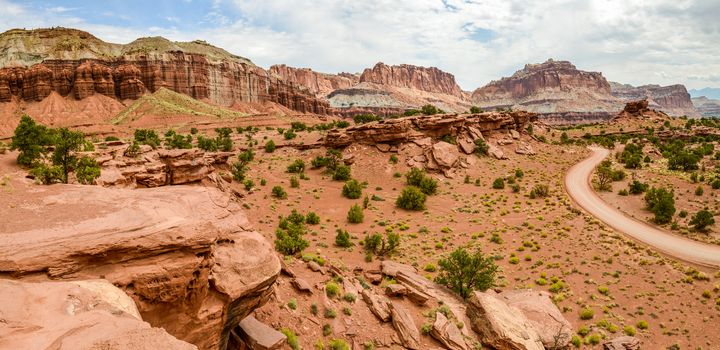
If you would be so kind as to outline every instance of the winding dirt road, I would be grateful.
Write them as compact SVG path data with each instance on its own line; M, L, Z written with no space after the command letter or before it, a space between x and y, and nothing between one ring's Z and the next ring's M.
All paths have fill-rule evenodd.
M593 216L616 230L625 234L636 240L648 245L669 256L685 261L700 265L714 267L720 267L720 246L703 243L689 239L670 233L651 225L625 215L604 201L596 194L591 186L591 178L594 168L610 154L607 149L596 147L589 147L593 152L591 156L571 167L565 177L565 189L574 201Z

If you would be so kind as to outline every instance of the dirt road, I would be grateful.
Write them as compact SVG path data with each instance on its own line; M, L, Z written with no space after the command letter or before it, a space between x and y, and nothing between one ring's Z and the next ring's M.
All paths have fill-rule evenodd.
M689 262L705 266L720 267L720 246L703 243L679 236L639 220L627 216L604 201L596 194L591 186L590 180L594 169L609 153L608 149L591 147L592 155L571 168L565 176L565 186L566 190L574 201L593 216L618 231L638 241L648 245L669 256Z

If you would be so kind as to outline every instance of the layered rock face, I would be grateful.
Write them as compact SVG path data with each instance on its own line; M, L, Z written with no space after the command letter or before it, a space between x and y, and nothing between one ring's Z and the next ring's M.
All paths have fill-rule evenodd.
M613 123L636 119L645 119L663 121L671 118L663 112L654 110L649 108L649 101L645 99L643 100L628 102L622 111L617 114L611 121Z
M692 99L693 104L700 114L705 117L711 117L720 116L720 100L714 99L709 99L706 97L701 97L697 98Z
M582 112L607 111L614 108L619 109L616 99L612 96L609 82L598 72L590 72L579 70L569 62L549 60L541 64L529 64L509 77L494 81L474 91L472 95L472 101L479 106L485 108L511 107L541 113L578 111Z
M696 109L685 86L679 84L667 86L651 85L645 85L636 87L625 84L611 83L612 95L618 98L625 102L647 99L651 108L659 110L673 116L682 116L697 117L701 115Z
M7 280L0 280L0 316L4 322L0 330L0 349L55 349L62 350L85 349L98 349L119 350L124 349L147 350L197 350L197 347L174 338L161 328L154 328L142 320L134 301L121 290L105 280L96 280L61 282L19 282Z
M10 195L0 198L3 207L21 200L24 205L11 213L0 214L0 275L15 280L78 280L102 278L119 287L134 300L143 319L155 327L162 327L170 334L201 349L225 349L230 331L253 310L267 301L280 270L280 263L270 243L260 234L252 230L238 203L226 194L210 187L171 186L160 189L109 189L96 186L57 185L40 192L20 187L33 185L29 183L16 188L23 198Z
M365 69L360 77L359 81L402 88L406 88L435 93L440 93L454 96L460 98L464 98L464 93L457 84L453 75L434 67L422 67L406 64L390 66L380 62L372 68Z
M126 45L118 45L105 43L87 33L59 28L30 31L14 30L0 34L0 51L9 52L0 67L0 102L8 102L15 98L28 101L40 101L54 91L62 95L82 99L94 94L100 94L120 99L136 99L147 91L152 92L164 87L197 99L207 99L218 105L229 106L241 102L275 102L298 112L324 114L328 112L328 103L318 99L295 84L284 80L253 64L249 60L230 54L203 42L175 43L162 38L145 38Z
M336 75L320 73L307 68L296 68L283 65L274 65L270 67L269 71L290 83L305 87L313 94L319 97L324 97L334 90L349 88L358 83L359 77L349 73L341 73Z

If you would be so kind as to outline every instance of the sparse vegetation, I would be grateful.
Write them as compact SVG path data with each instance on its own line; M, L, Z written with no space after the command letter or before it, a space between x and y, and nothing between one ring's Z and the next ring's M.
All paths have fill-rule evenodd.
M448 258L439 260L440 272L436 278L436 282L447 286L464 298L467 298L473 290L486 290L494 285L495 278L498 268L495 264L493 258L484 256L480 250L470 253L465 248L459 248L450 254Z

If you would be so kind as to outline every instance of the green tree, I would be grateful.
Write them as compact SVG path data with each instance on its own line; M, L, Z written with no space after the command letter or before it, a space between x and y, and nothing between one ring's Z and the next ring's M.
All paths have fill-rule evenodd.
M419 211L425 209L425 202L427 198L426 194L421 191L418 187L412 186L408 186L403 189L401 193L398 197L396 201L396 205L402 209Z
M672 217L676 211L674 199L674 191L663 188L659 188L657 189L653 187L646 192L645 201L649 210L654 213L655 216L654 221L659 224L669 223L672 219Z
M62 180L62 168L58 166L49 166L41 162L30 170L30 174L36 178L41 184L49 185Z
M285 218L281 218L276 233L275 247L278 251L285 255L293 255L299 253L309 246L309 242L302 237L306 234L306 229L304 223L304 216L293 211L291 215Z
M480 107L476 106L471 106L469 111L470 111L471 115L472 114L482 113L482 109Z
M336 230L337 234L335 238L335 244L339 247L347 248L352 246L352 243L350 239L350 235L346 230L338 229Z
M596 178L595 185L597 190L602 191L612 191L613 172L611 160L606 159L601 162L596 169Z
M384 256L395 251L399 247L400 243L400 237L397 233L389 232L384 236L378 233L371 235L366 235L366 236L363 242L363 246L365 251L379 256Z
M54 141L55 148L52 157L53 164L61 167L62 171L62 181L67 184L68 180L68 174L71 169L75 167L77 160L75 153L80 150L84 143L84 134L81 132L71 131L66 128L59 128L55 134Z
M447 286L464 298L468 298L473 290L479 290L484 291L493 286L498 268L495 264L493 258L484 256L479 249L471 254L466 249L461 247L452 252L448 258L439 260L440 272L436 278L436 282Z
M276 145L273 140L269 140L264 146L266 154L267 153L272 153L275 151L276 147Z
M217 134L215 141L218 149L224 152L228 152L232 151L233 146L233 142L231 137L232 129L227 127L220 128L216 128L215 130Z
M19 150L19 154L17 158L17 164L28 167L32 165L47 152L47 147L53 142L49 131L45 126L36 123L33 119L24 114L14 132L10 145L10 150Z
M698 212L693 216L689 222L690 226L691 224L695 230L700 231L706 231L708 226L713 225L715 222L713 215L707 210L705 209Z
M352 199L357 199L361 197L363 188L361 184L355 179L351 179L345 183L342 189L342 195L347 198Z
M83 184L93 184L95 180L100 176L101 172L100 166L98 164L95 160L87 156L82 156L77 162L75 169L75 174L78 181Z
M347 215L347 219L349 223L362 223L364 219L364 217L363 208L356 204L350 207Z
M243 181L245 177L245 173L246 173L248 169L248 165L254 158L254 153L251 148L242 152L238 156L238 160L231 165L231 171L234 180L239 182Z

